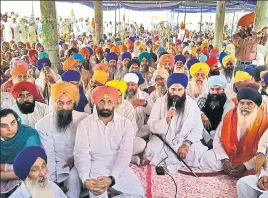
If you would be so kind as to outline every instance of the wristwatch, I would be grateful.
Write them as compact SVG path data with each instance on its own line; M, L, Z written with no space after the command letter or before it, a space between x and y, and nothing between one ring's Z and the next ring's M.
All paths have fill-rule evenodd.
M110 178L112 182L110 186L108 187L111 187L115 185L115 180L113 176L109 176L109 178Z
M148 103L146 99L145 101L145 105L144 103L143 107L146 107Z
M192 145L188 142L184 142L183 145L187 146L185 147L190 147Z

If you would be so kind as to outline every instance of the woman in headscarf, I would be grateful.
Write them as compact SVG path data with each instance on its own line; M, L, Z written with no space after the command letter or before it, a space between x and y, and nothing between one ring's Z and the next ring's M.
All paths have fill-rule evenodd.
M0 132L1 138L1 156L0 160L1 166L0 173L1 171L1 197L3 195L7 197L11 194L20 183L18 179L13 170L13 161L20 151L29 146L39 146L41 145L39 136L37 131L31 127L23 124L21 124L21 120L17 114L13 110L9 109L0 109L1 128Z

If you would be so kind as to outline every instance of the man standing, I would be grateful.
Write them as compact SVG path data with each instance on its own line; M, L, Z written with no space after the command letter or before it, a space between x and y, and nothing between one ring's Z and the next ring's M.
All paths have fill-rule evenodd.
M84 187L88 189L91 197L106 198L109 190L121 194L115 197L124 197L141 198L145 196L140 182L137 176L133 173L129 167L133 146L133 141L135 136L135 132L130 121L114 112L118 98L118 90L112 87L101 86L94 89L92 96L93 101L96 106L96 111L81 122L78 126L74 151L75 165L77 168Z
M7 17L7 15L5 14L2 16L3 20L1 22L1 31L3 35L1 36L4 37L0 39L7 42L9 42L14 39L14 30L12 26L12 23L8 22Z
M207 149L200 141L202 138L203 126L199 109L196 103L193 99L186 95L186 89L188 82L188 78L185 74L179 73L170 75L167 81L168 93L162 97L158 99L154 105L149 118L148 124L152 133L158 134L162 136L164 140L168 143L189 166L199 167L199 160L203 154ZM167 168L170 172L175 174L181 166L181 164L174 154L165 146L157 136L152 135L147 145L144 156L147 161L154 165L157 165L164 161Z
M54 108L53 112L52 112L37 122L35 127L38 132L43 146L45 150L48 157L48 168L50 179L54 182L59 183L63 182L65 187L68 189L67 196L70 198L76 198L80 196L81 187L82 185L78 175L77 169L74 165L74 157L73 152L75 141L76 136L76 132L79 133L81 132L77 129L78 123L85 118L89 114L78 112L73 110L75 102L79 99L79 93L77 87L71 83L65 82L58 82L52 86L51 91L52 105L53 103Z
M16 175L22 182L19 188L12 194L11 194L10 198L27 198L31 197L48 198L66 198L66 196L58 186L54 183L50 181L48 177L47 160L47 156L45 152L41 147L37 146L30 146L25 149L21 152L18 155L15 159L13 165L14 171Z
M51 110L49 106L43 103L36 101L36 97L38 94L38 90L37 90L35 85L31 83L26 81L22 81L14 85L11 89L11 93L13 97L16 101L15 105L10 108L14 110L14 111L18 113L18 114L22 120L22 123L30 126L34 128L37 121L44 117L46 115L51 112Z

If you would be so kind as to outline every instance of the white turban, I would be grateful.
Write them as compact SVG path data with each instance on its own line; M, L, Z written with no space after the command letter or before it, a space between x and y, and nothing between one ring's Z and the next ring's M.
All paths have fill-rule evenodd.
M127 83L131 82L137 84L138 84L139 80L139 77L134 73L128 73L124 76L123 80Z
M191 55L192 53L192 51L190 46L187 46L183 49L182 54L184 54L187 50Z

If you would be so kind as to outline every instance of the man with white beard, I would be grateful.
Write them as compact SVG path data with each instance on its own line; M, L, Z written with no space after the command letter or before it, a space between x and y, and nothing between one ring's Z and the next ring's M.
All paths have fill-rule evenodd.
M45 150L48 157L48 168L50 179L54 182L59 183L63 182L64 186L68 189L67 197L72 198L76 198L80 196L81 188L82 184L79 178L77 170L74 164L74 159L73 152L75 141L77 129L79 122L85 118L88 114L82 112L74 111L73 108L79 97L79 93L77 87L71 83L65 82L58 82L52 86L51 91L51 95L52 103L54 107L54 111L49 114L37 122L35 127L40 137L42 145L43 145Z
M142 138L148 136L150 132L149 127L147 123L147 119L150 114L151 110L153 106L153 102L149 94L141 90L138 86L139 78L137 74L133 73L129 73L124 76L124 80L127 84L128 87L126 92L125 99L129 101L133 106L135 109L135 114L137 122L138 128L137 136Z
M152 80L154 80L155 85L155 89L150 95L151 98L154 103L155 103L157 99L165 95L167 91L167 85L166 85L169 74L167 70L163 68L158 68L153 74Z
M45 152L41 147L37 146L28 147L18 154L14 161L13 165L14 171L16 175L22 182L20 186L9 198L30 198L28 197L37 198L66 198L66 196L58 186L54 183L50 181L48 177L47 160L47 156Z
M192 78L187 88L187 92L190 97L197 101L206 94L208 93L207 84L207 79L210 69L207 63L203 63L199 62L194 64L190 67L190 74Z
M213 149L206 152L203 156L200 161L202 168L216 171L223 170L227 174L234 177L240 177L254 168L254 160L258 147L259 141L263 134L267 132L268 124L268 116L259 108L262 103L262 95L255 89L246 87L238 90L237 97L239 102L238 106L229 111L225 116L216 131L213 144Z
M198 167L200 166L199 161L203 153L207 151L207 148L201 143L203 128L200 111L195 101L190 97L186 95L186 89L188 82L188 78L185 74L179 73L175 73L170 75L167 81L168 93L162 97L158 99L154 105L149 118L148 123L151 132L162 136L163 138L173 149L189 166ZM163 164L165 165L170 173L175 174L180 169L182 164L177 158L163 143L156 135L152 135L148 143L144 154L143 165L150 163L154 165Z
M112 52L113 53L108 53L106 56L106 60L108 65L109 75L109 79L114 79L116 73L118 69L117 66L118 57L116 53Z

